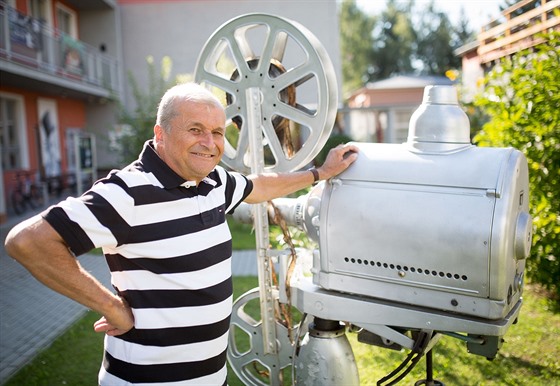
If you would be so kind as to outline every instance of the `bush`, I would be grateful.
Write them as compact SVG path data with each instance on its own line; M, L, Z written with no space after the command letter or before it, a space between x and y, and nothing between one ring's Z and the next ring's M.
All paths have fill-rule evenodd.
M543 36L544 42L532 50L525 50L503 60L485 77L485 91L475 99L475 104L485 110L490 119L474 139L480 146L512 146L523 152L528 159L530 190L530 212L533 218L533 245L530 257L527 261L527 274L529 278L560 295L560 264L559 258L560 236L560 137L560 53L557 49L560 45L560 32L552 32Z
M321 166L324 162L329 151L331 149L341 144L347 143L352 141L351 138L343 134L337 134L331 136L327 141L324 146L315 158L313 162L315 166Z

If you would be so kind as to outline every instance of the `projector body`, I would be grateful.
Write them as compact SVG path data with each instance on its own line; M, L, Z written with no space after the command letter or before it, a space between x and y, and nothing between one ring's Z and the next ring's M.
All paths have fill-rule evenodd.
M511 148L481 148L470 145L448 152L424 152L408 145L357 143L360 151L357 161L346 171L322 187L320 207L316 201L312 212L319 217L309 222L317 224L319 248L313 262L313 282L322 288L491 319L503 318L521 297L525 260L529 252L531 236L531 221L528 212L528 178L527 163L522 153Z

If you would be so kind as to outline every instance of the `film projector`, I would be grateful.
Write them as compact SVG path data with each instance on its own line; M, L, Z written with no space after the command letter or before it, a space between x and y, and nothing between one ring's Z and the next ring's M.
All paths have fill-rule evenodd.
M357 161L336 178L316 184L309 193L296 198L280 198L269 204L239 205L233 217L255 225L259 286L234 301L228 357L232 369L246 385L307 385L360 385L359 375L346 332L357 332L359 342L409 352L402 364L377 384L396 384L425 355L428 378L415 384L442 384L432 379L432 348L444 335L465 341L469 353L494 358L510 325L516 321L521 308L525 262L531 246L531 218L528 212L528 164L521 152L511 148L481 148L471 145L469 119L458 105L456 88L449 86L426 86L424 100L410 120L408 140L402 144L356 143L360 150ZM331 60L315 36L298 23L268 14L248 14L231 20L219 28L206 43L196 64L195 79L223 97L228 121L223 164L234 170L246 173L295 171L308 166L328 140L337 115L337 84ZM269 220L276 215L304 231L319 248L276 251L269 248ZM248 341L244 346L238 343L238 335Z

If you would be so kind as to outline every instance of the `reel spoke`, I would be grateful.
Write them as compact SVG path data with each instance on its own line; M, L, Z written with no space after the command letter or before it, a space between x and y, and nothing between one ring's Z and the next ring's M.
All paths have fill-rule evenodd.
M242 295L234 302L232 316L227 357L230 364L235 373L245 385L253 385L257 386L274 385L285 376L284 371L292 365L293 347L287 327L277 321L275 325L277 334L278 350L278 355L264 355L263 347L262 322L252 315L259 315L259 289L255 288ZM290 331L294 337L298 327L292 327Z
M264 171L285 172L297 170L307 165L317 155L328 139L336 117L337 103L337 85L333 66L325 50L313 34L299 24L273 15L249 14L232 20L221 27L209 38L198 59L195 72L195 80L208 86L225 101L227 122L225 151L222 160L224 164L234 170L246 173L251 173L248 141L249 115L255 113L249 110L248 95L257 90L260 94L258 105L262 119L260 127L264 136L265 156Z

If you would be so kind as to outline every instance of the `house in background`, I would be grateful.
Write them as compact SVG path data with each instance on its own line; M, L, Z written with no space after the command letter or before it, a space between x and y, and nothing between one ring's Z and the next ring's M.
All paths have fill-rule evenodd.
M469 102L475 94L480 91L481 81L485 74L491 70L497 60L511 55L524 49L533 47L542 41L538 34L551 30L560 30L560 0L522 0L502 11L501 17L491 21L482 28L476 40L457 49L454 53L462 58L462 73L463 99Z
M560 0L522 0L503 11L501 17L491 21L483 27L476 40L457 49L455 53L462 57L462 83L460 88L462 102L470 102L475 94L480 91L481 80L499 59L536 45L542 41L538 35L549 30L560 30ZM407 138L409 119L422 100L423 90L426 85L448 85L456 84L446 77L396 76L391 78L368 84L351 95L346 102L346 107L340 111L341 117L338 131L347 135L356 141L398 143L405 142Z
M11 193L18 188L18 179L41 183L44 195L58 191L67 183L76 184L76 160L81 159L81 166L94 175L94 132L102 132L113 123L113 105L122 93L120 30L117 6L114 0L13 0L0 2L0 142L1 152L0 175L0 223L11 213L10 202Z
M341 110L343 117L343 132L355 141L366 142L391 143L399 143L406 142L410 118L422 101L425 87L431 85L454 85L453 81L446 77L438 76L424 76L401 75L370 83L350 95L346 102L347 107Z
M10 194L16 187L16 176L25 173L52 191L59 185L75 184L80 187L81 170L92 171L87 177L93 179L94 169L107 170L118 166L119 156L109 147L110 137L118 118L118 109L121 105L132 112L137 107L127 77L130 73L143 91L150 88L146 58L151 55L158 69L163 57L169 57L173 64L171 76L194 73L197 59L207 40L219 28L233 18L250 13L266 13L280 16L302 24L321 42L333 63L337 79L341 78L337 0L285 2L274 0L245 1L227 0L175 0L171 1L151 0L0 0L0 144L2 161L0 165L0 223L13 213L10 203Z

